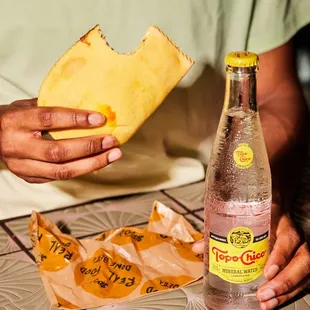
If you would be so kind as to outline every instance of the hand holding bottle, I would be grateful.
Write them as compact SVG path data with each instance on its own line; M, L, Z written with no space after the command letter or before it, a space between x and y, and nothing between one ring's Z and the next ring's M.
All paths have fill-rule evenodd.
M306 242L301 237L297 231L289 217L281 212L279 205L272 204L272 221L271 230L274 246L265 266L264 275L268 281L257 291L257 296L261 303L260 304L262 310L267 310L272 309L284 303L295 296L310 285L310 253ZM193 251L198 254L204 254L204 243L202 239L193 246Z

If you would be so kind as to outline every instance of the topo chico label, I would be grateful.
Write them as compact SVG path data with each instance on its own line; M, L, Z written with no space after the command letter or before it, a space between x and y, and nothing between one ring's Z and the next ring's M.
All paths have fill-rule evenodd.
M237 148L234 151L233 156L235 163L236 167L240 169L247 169L251 167L252 167L253 163L254 155L252 148L246 143L240 143L242 144L238 144Z
M268 253L268 231L260 235L254 236L253 232L248 227L236 227L229 232L227 236L220 236L210 232L209 245L209 271L215 275L228 282L238 284L248 283L256 279L263 273L263 269L267 259Z

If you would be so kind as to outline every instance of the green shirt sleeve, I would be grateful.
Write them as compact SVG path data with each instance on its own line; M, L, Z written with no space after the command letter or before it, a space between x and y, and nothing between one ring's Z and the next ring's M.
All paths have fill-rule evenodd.
M310 0L257 0L253 7L252 14L247 42L247 49L256 53L260 53L268 51L282 45L291 39L295 34L299 30L310 22Z

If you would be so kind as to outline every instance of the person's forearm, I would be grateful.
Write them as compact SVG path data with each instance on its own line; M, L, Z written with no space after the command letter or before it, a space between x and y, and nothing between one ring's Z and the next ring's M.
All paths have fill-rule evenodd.
M274 192L276 195L279 191L285 203L289 205L295 193L296 187L305 158L307 143L307 138L309 131L308 110L301 92L297 89L289 94L283 91L269 97L270 102L262 102L260 108L260 116L267 150L272 171Z

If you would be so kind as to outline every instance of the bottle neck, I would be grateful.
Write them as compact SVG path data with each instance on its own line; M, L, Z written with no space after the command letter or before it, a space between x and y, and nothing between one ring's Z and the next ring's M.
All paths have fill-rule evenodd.
M256 90L256 67L238 68L227 67L226 80L226 88L224 105L224 109L227 110L233 108L237 108L244 111L257 111Z

